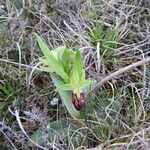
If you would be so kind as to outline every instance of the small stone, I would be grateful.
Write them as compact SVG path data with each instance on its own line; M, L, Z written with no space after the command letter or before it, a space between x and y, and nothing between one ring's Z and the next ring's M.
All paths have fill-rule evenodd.
M58 104L59 100L58 98L55 98L50 102L52 106L54 106Z
M0 16L7 14L6 13L5 6L4 5L0 5Z

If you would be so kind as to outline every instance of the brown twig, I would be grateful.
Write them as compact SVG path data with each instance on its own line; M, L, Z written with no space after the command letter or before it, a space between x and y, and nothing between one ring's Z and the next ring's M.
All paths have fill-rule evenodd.
M90 93L95 93L98 89L108 81L114 78L115 78L121 74L131 69L136 67L147 63L150 62L150 57L147 58L132 64L120 69L109 75L102 80L98 83L97 84L89 93L92 94Z

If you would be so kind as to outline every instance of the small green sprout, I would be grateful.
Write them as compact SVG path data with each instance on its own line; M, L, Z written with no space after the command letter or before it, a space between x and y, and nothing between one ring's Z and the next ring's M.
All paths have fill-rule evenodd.
M79 50L77 49L75 52L65 46L62 46L53 50L50 50L43 40L42 40L38 34L34 33L34 35L35 35L39 45L44 55L44 59L43 57L39 59L40 61L43 65L42 67L43 71L49 72L56 87L56 91L58 91L62 98L66 107L70 114L74 117L79 117L80 115L79 111L83 111L81 110L85 102L85 100L84 89L90 85L94 83L94 81L88 80L85 77L85 70L83 67L83 59ZM72 103L71 102L71 97L68 91L71 91L72 95ZM75 108L78 110L76 112ZM57 84L57 83L61 83L62 84ZM68 103L68 99L70 100ZM73 102L74 105L72 105Z
M58 91L70 91L72 90L76 95L77 93L77 98L80 98L80 93L82 93L84 88L92 84L93 84L94 81L88 80L85 79L85 69L83 69L83 61L80 51L77 49L75 53L74 63L72 68L70 72L70 78L69 83L66 84L57 88Z

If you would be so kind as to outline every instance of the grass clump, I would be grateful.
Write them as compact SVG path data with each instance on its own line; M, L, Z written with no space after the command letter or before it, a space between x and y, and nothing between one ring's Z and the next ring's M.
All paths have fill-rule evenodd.
M92 36L92 41L95 47L96 45L97 47L97 43L100 43L100 48L99 46L100 52L100 53L106 57L106 58L110 59L114 57L114 53L113 51L115 50L112 50L117 48L118 38L118 29L117 25L116 27L107 27L103 24L105 23L97 23L99 22L95 23L95 25L93 25L92 29L91 38Z
M19 91L19 81L17 80L12 79L7 77L8 76L4 76L3 78L2 76L3 80L1 80L0 85L0 98L1 96L0 105L0 118L3 119L1 118L6 118L6 115L8 118L9 114L8 116L8 112L7 110L8 106L13 105L13 103L15 100L15 98Z

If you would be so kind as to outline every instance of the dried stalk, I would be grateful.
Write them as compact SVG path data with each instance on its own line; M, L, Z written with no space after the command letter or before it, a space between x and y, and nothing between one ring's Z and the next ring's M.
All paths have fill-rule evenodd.
M102 80L98 83L97 84L89 93L89 94L96 93L98 89L108 81L114 78L115 78L125 72L131 69L136 67L150 62L150 57L147 58L132 64L120 69L109 75Z

